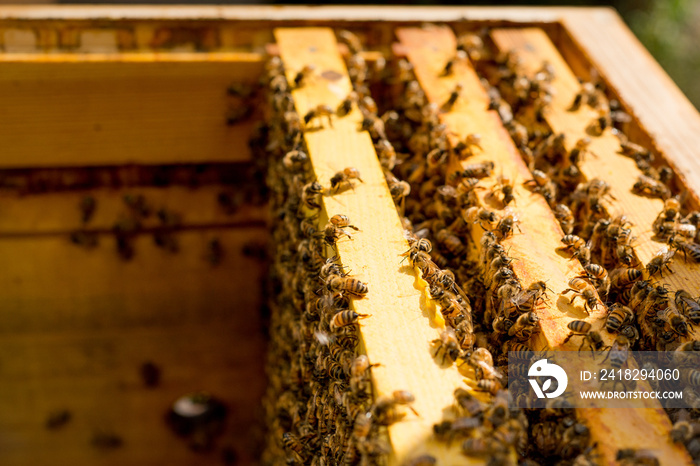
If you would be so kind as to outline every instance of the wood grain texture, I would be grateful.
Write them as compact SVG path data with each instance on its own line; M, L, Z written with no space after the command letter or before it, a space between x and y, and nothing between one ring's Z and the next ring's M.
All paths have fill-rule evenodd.
M142 222L142 228L155 228L162 225L154 213L162 208L181 216L181 227L198 228L215 225L262 225L267 217L263 207L244 204L229 215L216 200L219 193L229 193L233 197L237 196L235 190L217 186L204 186L196 188L174 186L165 188L141 187L132 189L110 190L104 189L76 192L54 192L27 196L6 194L0 195L0 236L15 236L61 234L65 235L77 229L84 228L91 231L100 231L111 230L116 222L129 214L129 209L123 199L124 195L143 195L153 214ZM79 206L84 197L89 195L96 200L96 209L90 221L83 225Z
M397 212L390 195L368 132L358 132L361 115L356 108L347 117L333 119L332 129L325 122L323 129L304 132L315 175L326 187L333 173L350 166L359 169L364 183L355 182L354 190L348 190L331 197L324 197L324 209L327 215L346 214L360 230L349 240L339 240L338 249L341 261L351 271L351 275L368 284L369 292L365 298L354 302L356 312L372 315L361 323L360 330L366 352L372 362L382 365L372 369L374 396L389 395L395 390L410 390L417 399L413 405L420 417L409 414L405 420L388 427L388 433L393 450L391 464L399 464L426 451L437 457L440 464L472 464L462 456L457 445L449 450L432 440L433 424L442 420L444 410L453 404L455 388L464 387L463 378L455 367L442 368L430 357L429 342L438 337L438 329L431 325L425 301L425 292L412 267L401 264L401 256L408 248ZM290 82L305 65L314 64L317 71L307 84L293 91L296 108L300 115L319 104L327 104L334 108L342 101L351 89L345 65L338 51L332 30L323 28L275 29L275 35ZM323 74L340 78L333 80L324 79Z
M258 437L259 401L265 386L262 361L264 344L259 313L262 268L259 260L242 256L241 246L250 241L261 241L262 231L200 231L179 234L182 253L170 256L154 246L150 238L136 238L136 255L131 263L118 259L112 243L104 240L95 250L86 251L69 244L65 238L0 238L0 255L6 263L0 275L2 335L0 342L0 462L7 465L48 465L56 463L110 465L114 464L181 465L219 462L221 447L231 444L239 453L244 464L254 464ZM179 396L195 390L206 390L225 401L231 410L225 434L217 442L217 451L204 455L196 454L163 423L169 405ZM115 451L101 451L90 445L90 439L98 429L121 435L125 446ZM155 362L163 372L160 387L146 390L139 376L139 366L147 361ZM214 269L205 259L206 241L213 237L220 237L225 253L222 264ZM70 409L73 419L59 431L47 431L44 424L51 411Z
M563 234L549 207L542 197L525 189L522 184L532 176L495 111L488 110L489 100L472 66L467 63L456 64L453 75L440 77L446 62L453 58L456 48L456 38L448 27L399 28L396 35L407 50L407 57L414 66L414 71L429 101L440 106L446 101L457 83L464 85L464 91L450 112L441 114L441 119L458 140L463 140L471 133L481 134L483 148L461 165L491 161L495 163L494 177L485 181L487 187L496 183L496 175L501 173L513 179L515 202L509 208L519 219L520 231L504 241L504 246L515 260L512 267L525 289L535 281L543 280L556 293L567 288L569 279L584 273L580 264L556 253ZM537 310L543 331L536 349L559 348L569 332L566 326L572 319L599 320L598 325L603 325L602 318L607 314L603 305L588 318L583 308L569 305L566 298L552 298ZM483 205L498 211L502 207L499 202L489 196L490 189L478 192ZM479 231L473 238L477 249L481 235ZM460 162L455 160L453 170L461 169ZM572 342L566 349L576 349Z
M595 117L595 112L585 106L575 112L567 111L580 87L576 77L566 64L554 45L542 30L533 28L525 29L499 29L492 31L492 37L497 47L502 51L513 50L522 58L524 70L528 73L535 73L546 59L555 68L554 93L552 104L545 114L545 119L554 132L567 134L565 144L569 151L578 139L586 136L585 128ZM631 187L636 180L637 168L632 160L617 153L619 149L619 141L609 130L600 137L594 138L589 148L591 153L579 166L586 179L600 178L611 184L614 200L607 203L606 208L611 215L625 214L633 224L634 247L639 259L646 263L660 246L651 241L651 224L664 205L660 200L637 196L631 193ZM596 428L590 429L606 462L613 464L618 448L629 447L654 450L662 464L686 464L690 462L685 449L671 443L667 433L671 426L668 418L660 407L643 410L628 409L614 410L586 409L579 412ZM622 415L638 419L633 423L621 425L614 420ZM688 279L694 275L695 271L681 271L676 279ZM674 272L680 272L677 263ZM632 425L641 427L632 431Z
M226 94L226 88L234 81L253 82L261 71L260 60L210 59L205 54L200 61L188 60L56 61L44 59L0 62L0 97L4 105L0 120L0 138L3 142L3 156L0 162L0 168L20 167L192 163L247 160L251 157L246 143L253 123L245 122L230 127L226 125L226 114L229 104L237 105Z
M598 178L609 182L614 200L609 202L606 207L611 215L625 214L633 224L634 249L640 261L645 264L666 244L653 241L652 223L663 208L663 200L633 194L631 188L640 173L632 159L619 154L619 141L609 130L600 137L594 138L589 150L594 154L585 159L579 168L587 179ZM577 78L566 64L554 45L542 31L535 29L508 30L493 30L494 41L501 50L515 50L524 60L523 65L527 71L532 73L540 67L543 60L547 60L555 67L556 75L553 85L556 91L550 109L545 118L555 132L563 132L567 135L566 144L569 150L577 140L585 135L585 128L594 116L594 111L586 107L574 112L567 111L579 87ZM670 290L685 289L694 296L700 295L700 265L686 262L679 255L670 266L671 272L654 278L661 284L667 284ZM654 138L663 139L663 133L654 132ZM697 338L700 334L694 331L690 338Z
M692 191L696 207L700 205L698 198L700 194L700 160L697 155L697 149L700 145L700 114L614 11L600 11L595 14L583 11L581 16L563 16L561 23L576 47L573 51L582 50L581 54L590 65L594 66L623 102L639 126L641 135L647 134L646 143L667 161L681 179L681 185Z

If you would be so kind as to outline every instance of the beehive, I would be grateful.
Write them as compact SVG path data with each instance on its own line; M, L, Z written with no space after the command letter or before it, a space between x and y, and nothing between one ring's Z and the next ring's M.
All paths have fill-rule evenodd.
M317 66L309 82L292 93L300 116L318 104L338 105L351 89L346 69L347 49L337 48L333 31L346 28L361 37L367 61L407 59L428 101L442 106L459 81L463 93L440 119L453 134L451 145L471 133L481 133L483 150L465 163L493 160L498 170L515 177L515 204L521 232L506 239L516 277L526 284L544 278L557 296L581 270L579 263L556 253L562 233L546 201L521 186L531 175L497 113L487 110L489 98L468 61L458 63L450 76L440 77L446 62L454 56L456 35L488 27L493 51L516 51L525 73L535 73L546 59L555 70L554 94L541 123L575 143L595 114L566 111L579 88L577 76L587 81L593 68L632 119L624 126L628 138L648 148L675 173L673 193L688 189L685 210L698 209L695 148L700 117L610 10L595 9L407 8L71 8L15 7L0 11L2 46L0 92L7 107L2 117L3 225L5 324L1 429L8 442L0 455L6 464L63 462L137 464L216 462L225 446L236 451L241 463L254 463L260 453L263 410L258 404L264 389L264 314L260 312L265 261L257 252L266 233L266 209L258 203L248 141L266 112L254 110L226 126L228 107L241 108L245 99L225 95L227 86L258 83L269 55L280 55L290 80L308 63ZM429 353L430 342L439 336L439 315L416 271L400 260L408 245L368 132L357 130L362 118L356 110L304 135L316 177L325 185L334 173L348 166L360 169L363 182L335 196L323 196L325 216L343 212L362 230L337 246L342 264L370 287L366 298L353 302L357 312L372 315L361 322L362 347L372 362L373 397L410 389L417 414L388 427L389 461L399 464L428 451L442 464L485 463L432 440L433 424L441 421L456 388L467 386L457 368L438 366ZM613 195L604 208L612 215L625 213L633 225L634 253L646 265L658 249L650 228L664 202L629 193L637 176L617 176L638 171L631 159L620 156L618 139L607 132L594 140L579 167L585 179L607 180ZM690 462L684 449L667 438L671 423L659 406L650 403L648 409L621 411L579 410L576 415L589 427L600 463L611 464L619 448L651 449L664 465ZM211 452L197 453L168 430L162 418L175 397L194 390L208 390L230 406L229 427ZM175 226L148 219L130 235L135 255L126 262L115 252L113 225L129 213L122 197L143 194L149 205L183 215ZM533 348L562 348L568 321L585 317L579 308L555 298L537 310L542 330L530 343ZM697 266L677 259L661 281L698 295ZM164 371L160 386L149 390L139 380L138 367L151 360ZM99 247L89 249L70 244L69 235L80 228L98 234ZM107 451L89 443L97 431L119 434L123 447ZM49 412L69 409L73 420L57 431L44 429ZM176 234L180 251L175 255L152 244L153 233ZM87 193L98 201L94 217L82 226L78 204ZM602 329L604 306L586 318ZM224 255L212 260L210 244L217 238ZM216 201L223 192L233 199L233 205Z

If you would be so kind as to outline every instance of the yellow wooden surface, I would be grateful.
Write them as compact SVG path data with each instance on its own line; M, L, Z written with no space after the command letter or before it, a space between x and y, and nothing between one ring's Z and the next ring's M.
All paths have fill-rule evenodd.
M635 252L642 263L647 264L654 254L667 245L652 240L652 223L663 208L663 201L633 194L631 188L640 173L632 159L617 153L620 149L619 141L609 130L600 137L592 139L590 150L594 155L586 157L580 167L583 174L589 179L596 178L603 179L611 185L611 192L615 199L608 202L606 207L611 215L625 214L632 223L633 243ZM496 45L503 50L516 50L523 59L523 65L528 72L533 72L540 67L543 60L547 60L555 67L556 75L553 85L556 92L549 111L545 116L553 131L567 134L566 145L570 149L577 140L585 135L585 128L594 117L591 109L585 106L575 113L567 111L580 87L577 79L547 36L542 31L535 29L495 30L493 35ZM667 284L670 290L685 289L693 296L700 296L700 265L685 262L679 254L670 266L672 272L654 278L661 284ZM664 134L657 134L660 140L664 139ZM690 336L697 338L697 331Z
M260 280L264 272L259 260L241 255L242 245L262 240L263 230L213 230L178 233L182 252L173 256L155 247L150 236L136 238L136 255L130 263L118 259L111 239L102 238L98 248L88 251L70 244L65 237L20 238L0 238L0 256L5 261L0 274L0 380L0 462L4 465L104 464L177 465L219 463L221 446L231 444L240 452L244 464L254 464L259 402L265 383L262 366L264 341L260 327ZM218 450L203 456L190 451L186 441L175 436L163 422L170 403L185 393L205 389L225 401L231 410L226 433L217 441ZM116 451L99 451L90 445L91 436L100 429L123 436L124 446ZM162 385L153 389L143 388L138 369L145 361L153 361L162 370ZM220 266L213 268L205 259L207 240L218 236L226 253ZM74 419L58 431L47 431L44 426L50 412L67 408Z
M150 217L142 221L143 228L155 228L162 224L155 215L157 210L164 208L181 216L181 225L188 227L201 227L215 225L262 225L266 217L263 207L244 204L229 216L217 200L217 196L223 192L235 197L237 190L221 186L206 185L196 188L173 186L165 188L149 187L140 187L132 189L53 192L33 195L0 195L0 237L49 234L65 234L83 227L88 230L110 230L119 219L125 218L131 212L123 200L124 195L143 195L152 212ZM96 209L90 221L83 226L81 213L79 206L83 198L88 195L96 200Z
M252 122L243 122L234 126L226 126L226 113L229 105L236 104L226 93L226 88L234 82L254 82L261 71L260 61L231 54L225 59L209 59L205 53L198 61L78 61L68 62L48 60L14 61L0 62L0 96L4 110L0 115L0 139L3 145L0 167L77 166L125 164L163 164L242 161L250 158L247 142L252 126Z
M410 390L417 399L413 405L420 417L409 414L405 420L389 427L389 437L393 449L392 464L397 464L425 452L435 455L441 465L472 464L470 460L461 455L458 444L449 449L431 440L433 425L443 419L443 410L454 404L454 389L465 386L456 367L440 368L430 355L429 342L438 337L438 329L430 325L424 292L418 285L415 270L401 261L401 256L408 248L396 209L390 195L369 135L358 131L361 114L355 109L349 116L333 119L333 129L326 124L322 130L304 132L315 174L324 185L328 187L330 176L350 165L359 170L365 183L355 182L354 189L324 199L324 210L329 215L346 214L361 231L353 235L354 240L340 240L338 245L341 261L355 277L368 284L369 292L364 299L353 301L357 312L373 315L361 322L360 332L370 361L382 364L372 369L374 396L391 394L395 390ZM335 37L330 29L321 28L287 29L275 29L275 36L290 80L306 65L314 63L318 71L306 85L292 92L297 110L302 115L318 104L327 104L334 108L343 100L351 88L345 65L337 49ZM342 78L329 81L321 76L326 71L337 72Z
M651 241L651 224L664 205L662 201L634 195L630 190L635 181L638 170L632 160L617 153L619 149L619 141L609 130L600 137L592 138L591 152L579 166L586 179L600 178L611 184L615 200L607 203L606 208L611 215L625 214L632 223L635 251L645 264L661 245ZM491 31L496 47L503 51L514 49L523 60L524 69L529 73L533 73L542 66L543 60L547 60L555 68L554 97L545 119L553 131L566 133L566 147L570 150L578 139L586 136L585 129L595 116L593 110L584 106L576 112L567 111L580 87L576 78L544 32L538 28L525 29L503 29ZM627 409L611 410L583 409L580 414L596 427L590 430L607 462L612 463L619 448L628 447L652 449L662 464L687 464L689 459L685 450L671 443L667 433L672 425L660 406L649 410ZM681 273L672 275L669 281L673 285L679 280L691 282L695 273L686 269L680 263L674 268ZM624 425L618 422L624 417Z

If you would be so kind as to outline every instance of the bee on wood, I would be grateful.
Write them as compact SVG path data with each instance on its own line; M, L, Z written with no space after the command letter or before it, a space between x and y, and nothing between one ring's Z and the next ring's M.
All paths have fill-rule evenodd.
M694 324L700 324L700 305L696 299L695 301L686 290L679 289L675 292L674 301L679 311Z
M397 155L393 145L386 139L382 139L375 144L375 148L378 157L380 161L380 164L385 171L390 171L394 169L396 165L397 161Z
M503 207L507 207L511 203L515 203L514 188L514 182L508 177L504 175L499 175L497 178L497 183L493 187L489 195L494 196L501 195L501 200Z
M477 133L471 133L462 141L458 142L456 146L454 147L454 151L460 161L463 161L474 155L474 148L484 151L481 145L481 135Z
M495 165L493 161L487 161L483 162L465 165L461 173L461 178L476 178L478 179L488 177L492 175Z
M643 275L642 271L632 268L624 267L620 267L615 269L611 271L609 275L611 282L611 287L615 289L622 289L639 280L642 279Z
M607 332L614 333L619 332L622 326L628 322L634 322L634 314L630 308L619 303L615 303L609 306L605 324Z
M611 367L619 369L627 362L631 344L627 337L623 335L618 335L612 345L603 361L604 362L609 358Z
M318 236L322 237L325 243L335 249L337 248L336 245L337 240L343 235L347 236L351 240L353 239L351 235L341 228L330 222L328 222L324 228L323 233Z
M546 283L543 281L534 281L526 290L517 292L515 296L510 300L520 312L531 312L538 303L548 298L546 293L548 289Z
M600 350L605 346L601 336L597 331L593 331L590 323L580 320L573 320L566 326L570 329L570 333L563 343L567 343L573 336L582 336L583 339L578 351L580 352L584 346L588 345L592 352Z
M454 74L454 65L460 62L465 62L467 59L467 53L462 50L457 50L455 56L449 60L444 67L440 75L442 77L450 76Z
M632 192L636 194L659 198L664 200L669 198L671 195L670 189L664 184L654 179L644 175L639 175L635 183L632 188Z
M311 210L317 210L321 208L321 197L324 190L322 186L318 181L314 181L306 184L302 189L302 193L301 200L303 205L307 208Z
M396 409L399 405L408 407L417 417L418 414L411 405L415 400L414 394L406 390L398 390L393 392L391 396L381 395L376 401L372 407L372 411L379 425L390 425L403 419L407 414L403 412L400 412Z
M531 188L533 192L537 193L543 196L547 202L551 205L555 202L557 192L556 185L542 170L532 170L533 179L525 181L523 184L527 187Z
M330 180L331 192L336 193L342 189L346 189L348 187L354 189L353 185L351 180L356 179L363 183L359 171L355 168L351 167L347 167L333 175Z
M654 254L652 258L646 266L646 270L649 277L651 277L658 273L663 277L663 269L666 268L670 273L671 271L669 266L675 253L675 250L669 250L666 246Z
M355 91L351 91L345 99L341 102L336 110L336 114L340 117L347 115L351 112L353 104L357 103L359 100L357 93Z
M461 351L460 345L455 332L451 327L447 327L444 331L440 332L440 335L438 339L432 340L431 345L433 357L436 358L441 366L450 365L456 361L460 357Z
M330 127L333 128L332 120L331 116L335 113L329 105L321 104L315 107L307 112L304 117L304 122L307 126L313 119L319 119L326 116Z
M79 205L79 209L81 213L81 220L84 224L89 222L92 218L96 209L97 203L94 197L90 195L85 195L87 196L82 197Z
M351 277L333 276L328 280L327 286L329 291L337 291L346 293L354 297L361 298L365 296L368 292L368 285L357 279Z
M304 86L309 78L313 75L316 69L315 65L311 64L305 66L295 75L294 82L296 89Z
M145 198L142 194L135 195L131 194L125 194L122 199L125 204L131 211L135 215L137 219L144 219L149 217L152 212L152 208L148 204Z
M46 420L45 425L46 429L52 430L56 430L61 428L71 421L72 415L70 411L63 409L65 410L60 410L50 413Z
M207 247L206 259L211 265L213 267L220 265L223 259L224 255L224 250L222 244L218 238L214 238L208 242Z
M462 217L466 223L470 225L478 222L482 228L487 231L491 231L497 224L498 219L495 212L481 207L473 206L466 209L463 213ZM498 236L493 237L498 241Z
M403 216L405 208L405 201L406 197L410 194L411 190L410 184L405 181L396 181L388 184L390 194L394 202L397 206L399 210L399 214Z
M668 241L670 246L675 250L679 250L683 253L685 262L700 263L700 244L690 241L678 239L673 234ZM690 256L690 260L688 259Z
M335 331L341 328L354 324L358 322L358 320L370 317L370 315L364 314L359 314L354 311L350 310L345 310L339 312L335 314L331 320L330 325L331 331Z
M469 356L466 361L467 364L475 369L476 376L477 380L485 380L499 379L503 378L502 374L495 368L492 354L485 348L479 347L474 350Z
M462 94L464 87L463 83L457 83L454 88L449 97L447 101L443 104L442 109L443 111L447 112L451 111L455 104Z
M654 453L649 450L626 448L624 449L619 449L616 454L616 459L621 466L660 466L660 462Z
M496 226L494 230L500 242L513 234L514 228L517 228L520 232L518 224L520 223L519 219L510 208L506 207L504 214Z
M600 296L607 296L611 286L611 281L606 269L598 264L591 263L584 266L584 268L586 275L579 278L589 278L596 286L596 290Z
M578 258L584 266L590 263L591 253L590 242L587 243L583 238L573 234L567 234L560 241L565 245L559 249L568 251L572 253L572 258Z
M597 309L598 301L595 288L586 280L579 277L575 277L570 280L568 284L570 287L563 291L562 295L566 294L571 291L573 295L568 304L573 304L573 302L577 297L581 297L584 301L584 309L588 315L591 311Z
M93 447L103 450L110 450L117 449L122 447L124 443L122 437L110 432L102 431L94 432L90 442Z
M517 340L523 342L529 340L536 328L539 321L538 316L533 312L530 312L520 315L508 332L508 335L513 337Z
M69 238L72 243L78 246L81 246L87 249L91 249L97 246L99 241L97 232L92 232L85 230L78 230L71 233Z
M589 137L585 137L578 140L575 144L574 148L570 151L569 156L569 162L575 165L579 165L583 160L588 148L591 143L591 139Z
M688 337L690 330L690 325L687 323L685 318L677 311L672 304L665 309L657 313L657 321L667 325L677 334L684 337Z

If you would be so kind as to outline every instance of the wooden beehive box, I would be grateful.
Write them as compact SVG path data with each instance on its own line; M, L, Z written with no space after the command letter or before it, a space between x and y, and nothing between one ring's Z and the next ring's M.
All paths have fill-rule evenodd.
M226 113L233 102L225 90L233 83L255 84L262 74L268 52L278 54L295 70L304 65L304 43L328 32L311 29L308 37L285 28L346 28L363 38L369 61L380 55L408 58L430 102L444 102L452 87L433 78L453 51L454 34L488 27L495 49L517 51L529 71L537 70L545 58L557 69L556 96L545 122L556 132L582 132L587 115L571 118L566 109L578 88L576 77L588 79L593 68L631 116L628 137L646 146L674 170L677 190L688 189L688 208L698 209L700 116L611 9L538 8L70 7L5 7L0 10L0 98L4 105L0 120L0 257L4 258L0 281L0 381L0 463L5 464L218 464L225 446L237 451L241 464L255 464L263 444L260 401L265 388L265 312L261 310L265 262L259 252L267 237L266 213L257 196L248 141L261 111L226 126ZM368 354L386 367L375 372L375 390L412 389L421 419L392 426L389 433L395 463L419 453L463 376L434 368L422 348L409 357L383 341L429 340L437 335L426 319L415 319L386 333L396 316L380 316L371 300L364 311L377 317L362 330ZM387 216L386 188L377 164L345 150L342 167L316 167L319 180L350 164L363 170L367 192L342 206L387 234L374 238L388 243L342 248L343 261L373 277L372 290L410 290L396 297L403 308L419 308L410 273L388 270L395 254L405 251L398 222ZM663 465L689 462L688 454L668 440L669 420L657 405L626 413L628 421L620 422L620 411L581 410L601 453L601 463L612 464L617 448L654 448ZM525 191L517 193L523 233L512 245L520 277L550 277L557 294L579 269L553 252L561 236L557 230L541 231L542 225L554 224L552 214ZM629 194L633 178L619 177L634 162L616 155L618 141L610 135L597 139L582 171L587 178L600 177L611 183L616 200L608 208L625 212L635 226L636 253L645 264L657 249L648 229L663 203ZM230 409L228 428L211 453L196 453L165 427L164 414L179 395L203 389L223 400ZM477 126L492 159L525 177L526 170L504 129L485 109L486 96L468 69L457 75L471 86L467 103L444 121L461 137ZM164 208L183 215L175 229L180 247L175 255L154 245L153 236L163 226L151 217L133 237L134 257L127 262L117 255L113 226L129 214L123 195L143 195L154 210ZM369 139L354 130L356 122L307 139L313 157L330 144L372 155ZM536 345L560 348L574 313L561 320L556 303L542 310L543 335ZM94 216L84 227L100 239L96 248L71 245L70 234L83 227L78 204L87 193L98 201ZM677 260L666 282L699 294L700 279L694 266ZM145 388L139 376L139 367L150 360L163 370L159 387ZM328 69L346 72L332 41L318 44ZM123 439L122 448L105 450L90 444L98 432L115 433ZM61 430L45 429L47 415L65 408L73 419ZM459 454L434 445L426 447L448 465L467 461ZM300 112L318 104L318 93L294 95ZM211 244L216 238L222 246L221 260L211 258ZM235 205L229 209L217 201L221 193L229 194ZM604 313L593 313L590 320L600 327ZM382 264L382 275L368 266Z

